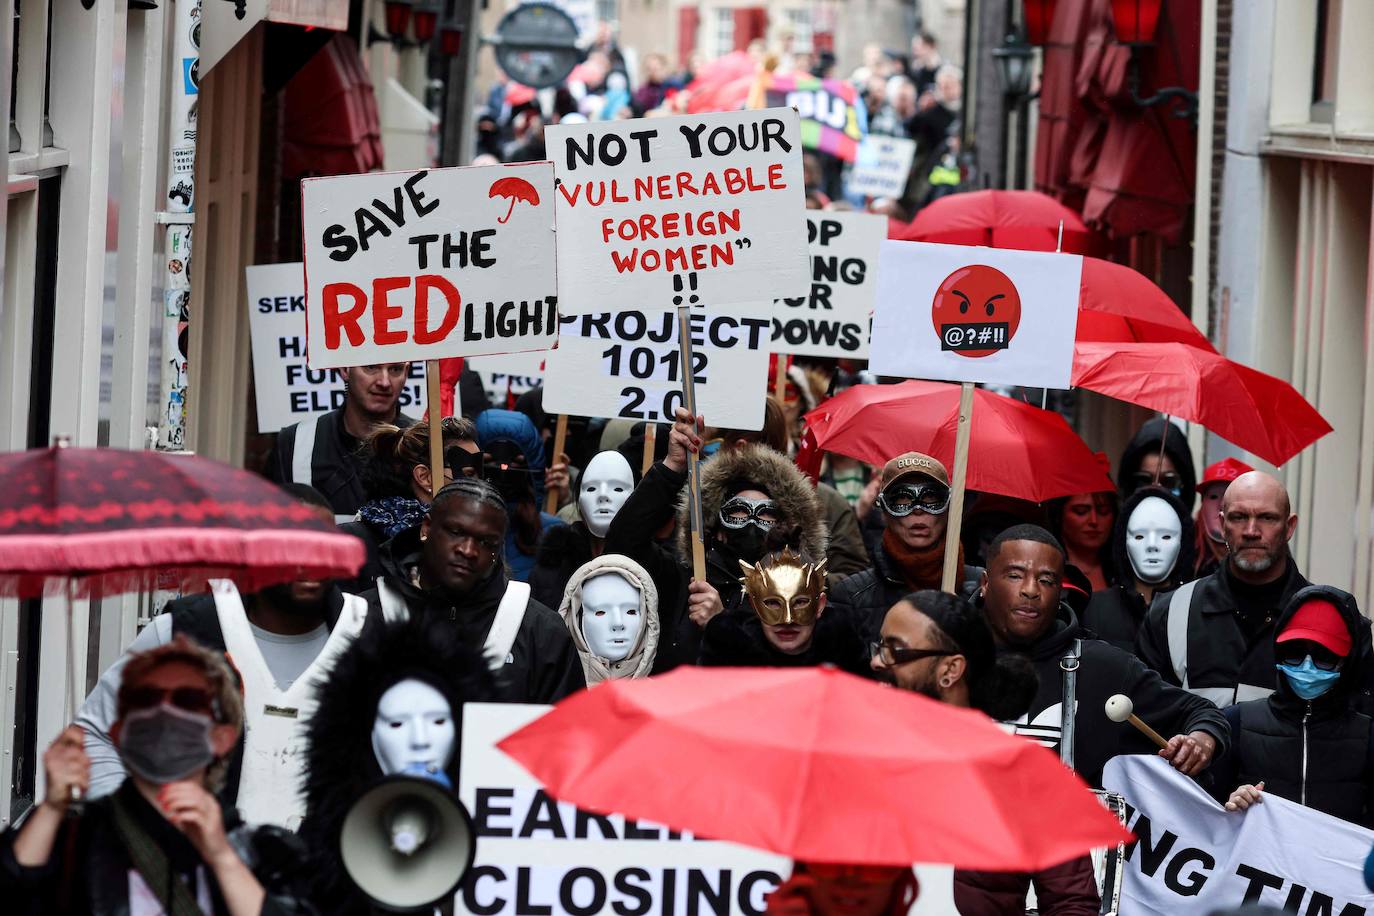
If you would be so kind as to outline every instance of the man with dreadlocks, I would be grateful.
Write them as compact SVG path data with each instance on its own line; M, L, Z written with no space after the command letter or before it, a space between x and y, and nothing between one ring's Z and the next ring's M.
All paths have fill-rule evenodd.
M528 584L510 581L503 558L508 519L502 495L490 484L478 478L459 478L438 491L422 524L399 534L380 548L380 562L383 572L375 588L362 596L390 620L421 614L451 621L462 641L481 647L497 679L499 700L522 703L553 703L586 686L581 663L566 626L555 612L531 598Z

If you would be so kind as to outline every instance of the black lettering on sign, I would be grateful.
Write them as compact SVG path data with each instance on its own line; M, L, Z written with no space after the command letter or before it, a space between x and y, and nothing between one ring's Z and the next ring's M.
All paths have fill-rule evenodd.
M739 909L747 916L763 916L764 911L762 903L763 898L780 884L782 880L781 876L770 871L758 870L747 874L739 881L736 901ZM755 885L760 884L768 885L766 889L761 895L760 905L756 907L753 901Z
M390 237L393 230L403 227L407 221L405 201L409 200L411 208L419 218L438 208L440 201L436 198L426 203L426 196L417 186L428 173L421 170L393 189L388 200L381 196L373 199L370 204L355 209L353 219L356 237L350 235L343 224L332 224L323 231L321 239L324 246L330 249L329 258L342 262L349 261L359 250L368 252L373 236Z
M1165 872L1165 884L1173 892L1182 896L1195 896L1201 891L1216 864L1214 857L1198 848L1184 848L1172 858ZM1184 868L1194 863L1200 866L1184 874Z
M517 871L517 892L516 911L524 916L552 916L553 910L552 905L541 904L537 905L530 901L530 886L531 870L527 867L519 867Z
M475 791L475 801L473 813L474 827L477 836L504 837L511 837L515 834L510 827L495 827L491 822L492 817L509 817L512 813L512 806L500 807L494 803L498 800L510 800L514 798L514 790L509 788L479 788Z
M1248 882L1242 904L1259 903L1266 888L1280 890L1286 882L1280 876L1274 875L1247 864L1241 863L1236 869L1236 875Z
M1142 813L1131 828L1137 839L1127 847L1126 856L1127 862L1132 859L1138 847L1141 853L1140 867L1143 874L1152 878L1164 862L1177 840L1177 835L1165 830L1158 843L1154 843L1151 823L1148 817Z
M556 802L542 789L537 789L519 833L519 838L530 838L538 831L549 831L550 838L567 839L567 832L562 821L561 814Z
M589 828L591 823L596 823L601 839L618 839L614 826L608 817L577 809L575 815L573 836L577 839L589 839Z
M706 124L679 125L680 132L687 143L690 157L694 159L700 158L708 152L716 157L725 157L740 152L746 152L760 149L764 152L772 152L775 146L785 152L791 152L791 144L784 138L785 122L776 118L766 118L761 121L732 125L719 125L706 134Z
M647 888L630 883L631 877L644 884L648 884L652 878L646 869L634 867L621 870L614 876L614 885L616 890L627 897L633 898L633 905L622 901L617 901L612 904L612 910L619 916L647 916L651 909L653 902L653 895Z
M476 916L493 916L505 909L506 901L494 890L488 902L482 903L478 891L478 883L483 879L489 878L498 885L503 884L506 880L506 875L500 868L489 865L474 866L465 876L461 884L461 891L465 909Z
M559 887L559 898L563 911L574 916L593 916L602 912L606 903L607 891L605 879L601 873L595 869L587 867L576 867L564 874ZM591 886L590 900L584 906L576 902L579 895L576 886L581 879Z
M718 884L713 888L709 882L705 872L697 869L689 869L687 875L687 916L696 916L704 911L701 908L702 901L706 903L705 913L716 914L729 911L731 898L730 888L732 875L729 869L723 869L718 872Z

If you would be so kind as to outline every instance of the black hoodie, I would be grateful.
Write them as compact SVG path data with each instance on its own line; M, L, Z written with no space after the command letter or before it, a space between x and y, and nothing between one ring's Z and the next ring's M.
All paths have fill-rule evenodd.
M867 648L857 630L845 616L827 612L817 619L811 642L803 652L791 655L779 651L768 640L761 621L747 601L742 608L717 615L709 621L704 630L699 664L706 666L795 667L829 664L862 677L871 677Z
M1210 781L1214 797L1223 802L1238 785L1264 783L1264 791L1367 827L1374 826L1374 719L1355 709L1370 671L1371 625L1361 614L1353 596L1333 587L1316 585L1303 588L1293 595L1276 621L1275 640L1301 605L1312 599L1324 599L1337 606L1352 637L1352 647L1336 684L1326 693L1312 701L1303 700L1292 689L1286 677L1279 675L1277 690L1267 698L1247 701L1227 708L1225 713L1233 732L1232 750L1218 764Z
M1195 542L1192 518L1180 500L1162 487L1149 486L1137 490L1126 498L1117 514L1111 540L1109 544L1114 569L1118 570L1118 582L1092 594L1083 615L1083 625L1097 637L1134 655L1138 634L1149 606L1136 588L1136 579L1127 551L1127 529L1130 516L1137 506L1148 497L1157 497L1166 501L1178 516L1181 526L1181 549L1169 577L1154 587L1156 593L1173 590L1180 586L1194 567Z
M1147 454L1159 454L1162 434L1164 437L1164 452L1171 460L1181 480L1179 496L1188 513L1192 513L1195 502L1197 475L1186 435L1170 421L1160 417L1148 421L1142 425L1123 452L1118 468L1117 483L1123 500L1137 488L1134 476Z
M1057 751L1061 729L1063 704L1061 659L1069 652L1075 639L1082 639L1082 652L1077 678L1075 770L1094 787L1101 787L1102 768L1110 758L1123 754L1158 752L1154 744L1128 723L1114 723L1104 714L1107 699L1120 693L1132 699L1136 715L1166 737L1203 730L1216 738L1218 755L1229 745L1229 729L1221 712L1209 701L1167 684L1137 658L1101 640L1088 638L1069 605L1061 603L1051 630L1032 647L999 647L999 651L1021 651L1031 658L1039 679L1039 689L1028 713L1013 724L1015 732L1033 738Z
M497 673L499 701L521 703L553 703L586 686L580 659L564 622L556 612L531 598L505 665ZM508 583L503 563L499 565L467 595L444 596L437 590L425 591L411 584L411 571L419 564L419 528L407 530L380 547L380 562L389 585L403 597L413 614L418 612L449 619L465 643L483 647ZM362 595L368 601L370 614L382 614L379 592L375 587Z

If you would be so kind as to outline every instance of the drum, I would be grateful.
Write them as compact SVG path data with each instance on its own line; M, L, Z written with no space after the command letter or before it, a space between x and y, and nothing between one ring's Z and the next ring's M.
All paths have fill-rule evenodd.
M1091 854L1098 887L1102 900L1101 913L1105 916L1114 916L1118 913L1124 875L1125 855L1125 844L1119 846L1093 850ZM1122 825L1126 825L1128 813L1124 797L1119 794L1098 790L1093 790L1098 800L1118 817Z

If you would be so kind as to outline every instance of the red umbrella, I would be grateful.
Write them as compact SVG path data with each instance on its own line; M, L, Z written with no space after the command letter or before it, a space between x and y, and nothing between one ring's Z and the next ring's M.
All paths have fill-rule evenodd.
M1058 414L982 389L976 389L971 428L967 488L1038 502L1067 495L1114 489L1092 452ZM929 454L953 468L961 386L946 383L914 380L895 385L855 385L806 414L807 429L820 449L846 455L878 467L900 453L914 450Z
M516 177L504 177L493 182L489 189L488 198L504 197L511 199L507 214L503 217L498 218L498 223L504 224L510 217L517 202L527 202L536 207L539 203L539 197L535 188L526 180Z
M948 195L929 204L918 213L903 236L903 240L984 246L1035 251L1055 251L1061 220L1063 224L1062 252L1087 253L1096 249L1096 236L1077 213L1045 194L1033 191L986 190Z
M828 668L766 669L707 669L683 667L658 678L613 681L574 695L498 745L524 766L558 798L594 812L617 813L814 862L902 866L922 861L989 870L1035 871L1130 837L1078 778L1042 746L1007 733L982 714L890 688Z
M1127 266L1091 257L1083 257L1076 340L1083 341L1156 342L1177 342L1214 352L1212 344L1193 324L1187 315L1160 288L1139 272Z
M1278 466L1333 429L1328 422L1288 383L1210 351L1183 343L1080 342L1076 342L1072 385L1198 423L1214 433Z
M0 479L6 483L0 495L0 595L26 597L59 593L92 597L152 587L160 574L174 576L186 591L203 586L207 578L231 578L247 591L303 577L340 578L355 576L365 557L361 542L324 521L314 509L303 505L264 479L246 471L200 457L157 452L57 447L0 455Z

